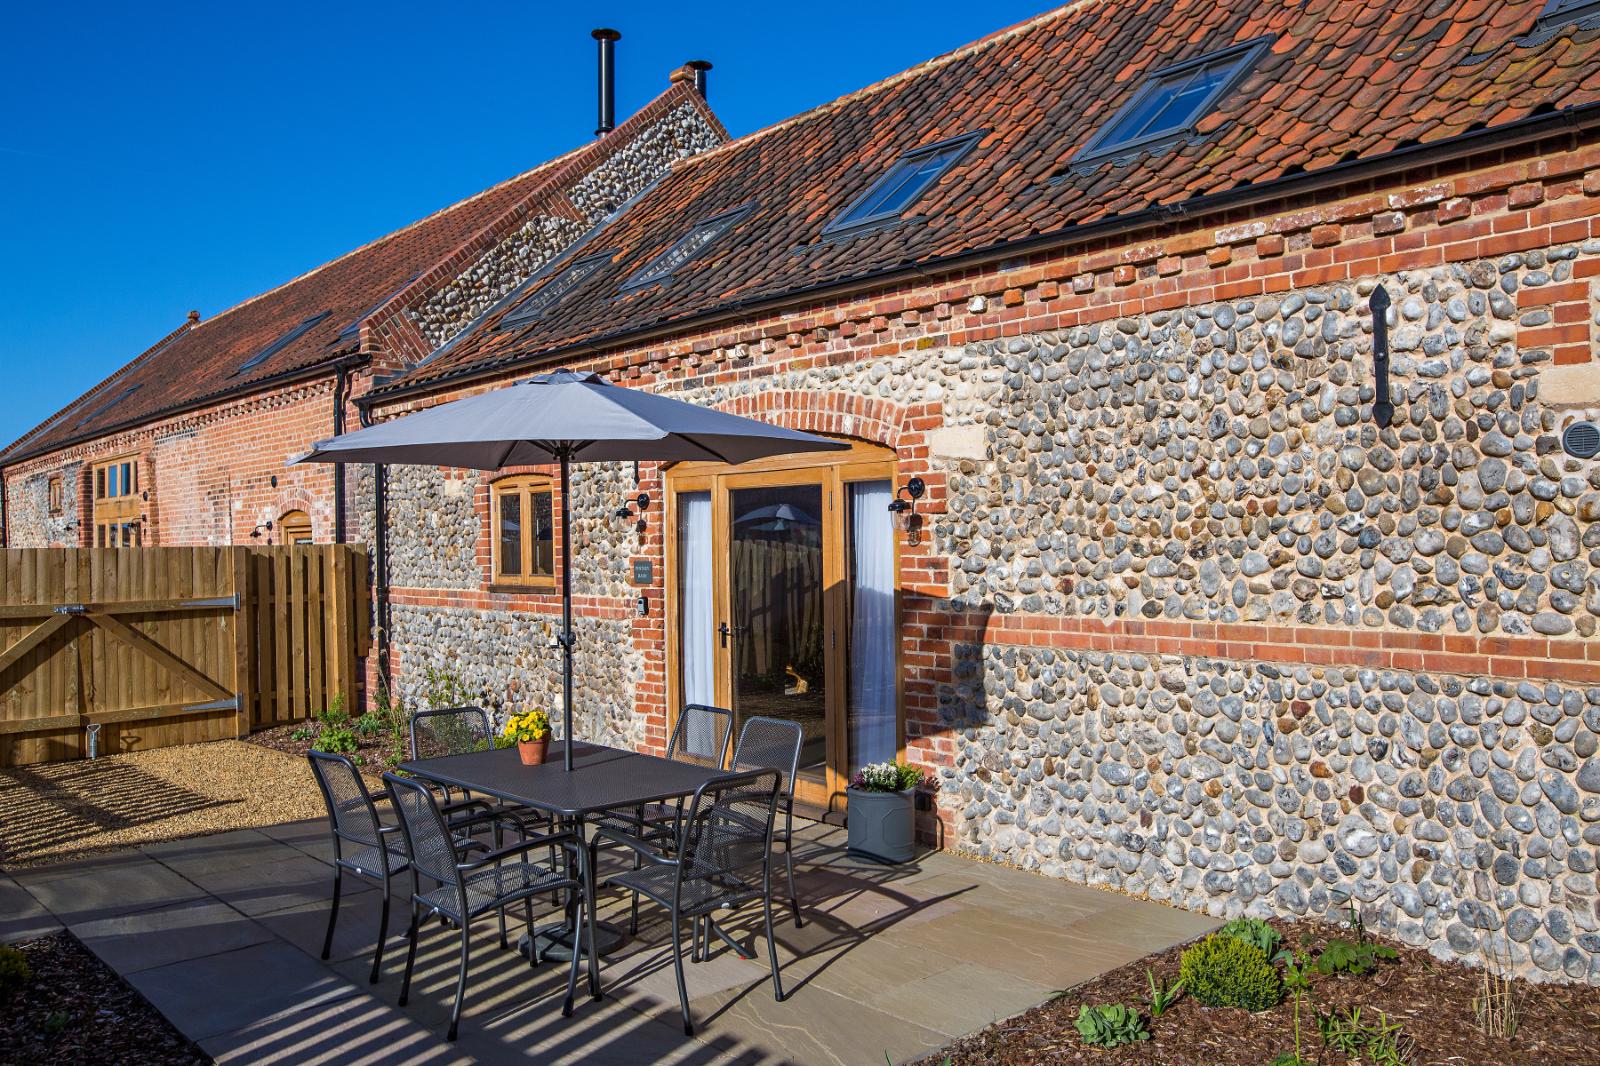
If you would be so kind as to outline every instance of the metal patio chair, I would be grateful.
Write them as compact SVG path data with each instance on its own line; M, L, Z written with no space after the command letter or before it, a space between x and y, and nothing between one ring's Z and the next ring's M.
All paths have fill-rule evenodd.
M306 753L328 810L334 858L334 878L330 911L321 957L329 959L340 906L343 874L347 871L381 884L383 895L379 931L369 982L377 983L387 935L391 896L391 878L410 866L398 825L386 825L380 820L375 801L352 760L343 755L312 750Z
M703 704L688 704L681 710L667 744L665 759L719 769L726 765L732 736L733 717L730 710ZM682 799L670 807L657 806L604 811L592 821L596 830L610 829L660 845L670 846L676 839L683 811ZM631 909L631 926L636 929L639 901L635 894ZM636 855L634 865L637 870L641 862Z
M799 759L804 739L801 724L792 720L755 716L744 721L733 755L731 770L736 773L764 769L777 770L781 775L780 800L783 810L783 826L774 828L774 841L783 845L789 890L789 899L797 929L803 925L796 887L792 857L794 791Z
M472 920L494 910L499 913L501 948L508 948L504 908L522 902L530 940L529 967L541 962L533 921L532 897L546 892L582 894L580 878L585 868L585 849L571 831L530 836L517 843L465 861L434 793L423 782L386 772L384 777L400 820L412 872L411 918L407 935L407 958L398 1005L407 1004L413 972L421 917L432 914L459 928L460 952L456 991L446 1039L453 1041L457 1035L467 977ZM529 861L530 850L558 847L575 854L579 878ZM571 1015L582 951L573 951L563 1015ZM574 913L587 918L590 943L594 938L594 909L580 905ZM423 877L436 886L424 889Z
M706 782L696 791L682 819L675 845L667 848L615 829L599 829L590 845L592 869L594 852L607 841L630 848L642 860L639 868L612 875L603 882L650 899L669 910L674 967L685 1034L695 1034L684 977L682 921L688 918L695 927L719 908L733 908L757 899L761 900L775 999L784 1000L773 929L770 885L774 832L781 774L768 768L750 773L725 776Z
M413 760L492 750L495 739L487 710L474 706L416 711L412 714L409 726L410 752ZM464 813L471 820L487 809L531 823L547 823L548 819L542 814L525 807L504 804L464 793L457 799L448 786L436 785L443 793L442 812L449 821L457 821Z

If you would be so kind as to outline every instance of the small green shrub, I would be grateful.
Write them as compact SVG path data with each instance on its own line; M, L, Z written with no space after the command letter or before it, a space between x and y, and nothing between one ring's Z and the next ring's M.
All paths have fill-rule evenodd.
M1277 1005L1284 998L1282 980L1267 955L1253 944L1222 933L1215 933L1187 949L1181 958L1180 978L1187 992L1205 1006L1234 1006L1253 1011L1265 1010Z
M290 733L290 739L294 741L299 741L310 740L314 736L313 732L310 728L302 726L295 729Z
M32 979L32 972L22 951L6 946L0 946L0 1002L6 1001Z
M1285 1051L1276 1056L1269 1066L1316 1066L1310 1061L1302 1058L1293 1052Z
M1266 922L1257 918L1240 918L1229 922L1221 929L1221 933L1252 944L1258 948L1270 959L1276 954L1282 936Z
M1181 979L1170 984L1156 977L1151 969L1147 967L1146 971L1150 1002L1150 1014L1152 1018L1159 1018L1183 995L1183 983Z
M312 743L312 749L322 752L352 754L358 750L358 743L356 735L348 726L329 726L325 725Z
M1085 1043L1093 1047L1112 1048L1149 1039L1150 1035L1138 1011L1121 1004L1092 1006L1082 1005L1075 1024Z
M358 718L355 724L355 731L362 736L371 736L375 735L384 729L386 724L382 716L377 711L369 711Z

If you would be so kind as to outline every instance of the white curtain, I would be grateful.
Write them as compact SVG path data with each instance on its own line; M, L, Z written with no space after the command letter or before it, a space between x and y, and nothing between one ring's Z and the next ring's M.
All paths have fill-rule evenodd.
M680 628L682 695L684 704L715 705L715 698L712 512L710 492L678 494L678 562L680 573ZM685 749L698 754L709 754L712 749L712 737L694 735L685 736Z
M896 653L894 548L892 516L887 508L893 497L890 480L853 483L850 487L852 550L852 607L850 653L850 767L852 772L864 764L895 759L897 749L896 722Z

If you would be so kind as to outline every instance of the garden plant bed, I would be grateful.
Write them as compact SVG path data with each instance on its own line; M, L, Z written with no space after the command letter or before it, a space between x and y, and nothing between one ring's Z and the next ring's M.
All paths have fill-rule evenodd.
M1147 967L1168 984L1178 979L1182 945L1131 963L1071 989L1054 1000L968 1036L920 1062L919 1066L1058 1063L1103 1066L1269 1066L1277 1054L1294 1051L1294 1010L1291 996L1273 1009L1253 1013L1239 1008L1207 1008L1186 994L1158 1018L1151 1018ZM1376 1021L1380 1010L1415 1042L1407 1061L1414 1066L1493 1063L1518 1066L1600 1064L1600 988L1517 982L1521 1019L1511 1039L1488 1036L1479 1027L1472 1003L1481 987L1481 970L1439 961L1425 951L1382 940L1399 954L1368 975L1337 974L1312 978L1311 1009L1301 1006L1301 1056L1320 1066L1343 1066L1349 1059L1322 1046L1313 1010L1361 1008L1362 1020ZM1108 1049L1086 1046L1075 1025L1081 1005L1126 1004L1143 1014L1151 1039ZM1351 938L1349 929L1329 923L1272 921L1287 947L1297 947L1304 933L1318 951L1333 937Z
M251 743L293 756L304 766L306 753L311 750L317 734L317 726L314 721L307 723L291 723L252 733L245 739ZM391 765L389 760L393 750L391 742L383 733L362 733L354 731L356 750L348 753L369 780L379 780L383 772Z
M321 816L325 810L306 761L235 740L116 754L96 759L11 768L0 772L0 868L58 862L95 852L243 828L266 826Z
M150 1003L87 950L71 934L64 931L11 945L21 950L32 972L32 979L0 1006L0 1063L100 1064L117 1063L126 1066L171 1066L208 1063L212 1060L181 1035Z

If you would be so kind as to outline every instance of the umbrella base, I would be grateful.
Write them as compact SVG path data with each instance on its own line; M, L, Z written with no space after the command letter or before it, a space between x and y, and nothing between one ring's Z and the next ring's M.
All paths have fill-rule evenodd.
M553 924L535 930L541 958L557 961L570 961L572 954L572 930L564 924ZM602 957L611 954L626 942L626 936L621 927L610 923L597 921L595 931L599 952ZM530 937L525 933L518 942L518 951L526 957L530 952ZM582 939L581 949L584 955L588 954L587 934Z

